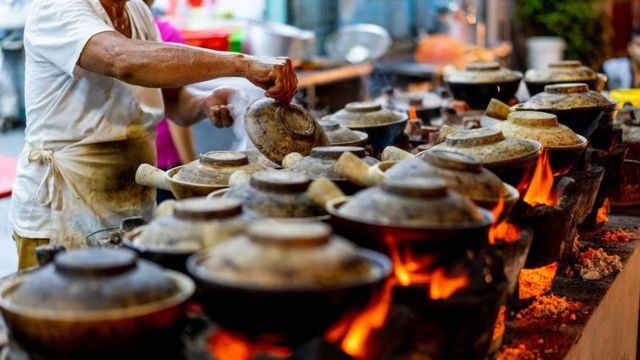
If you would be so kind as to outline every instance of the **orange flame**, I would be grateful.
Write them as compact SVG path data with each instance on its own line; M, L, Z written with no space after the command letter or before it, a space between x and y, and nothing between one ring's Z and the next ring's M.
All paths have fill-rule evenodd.
M391 305L393 287L395 283L395 279L391 278L385 284L384 289L373 299L364 310L358 313L348 315L325 334L326 340L332 343L340 343L341 350L353 357L360 359L369 357L367 343L370 338L372 333L381 328L384 324Z
M409 118L410 120L414 120L418 119L417 114L416 108L412 106L410 106L409 109Z
M375 332L383 326L392 303L393 287L397 285L406 286L420 284L429 286L427 296L434 300L445 299L469 285L469 279L466 273L452 276L447 273L444 267L437 267L434 271L430 269L436 259L429 255L416 256L411 250L410 246L405 244L400 245L394 240L390 239L388 243L394 267L394 276L387 281L383 291L371 301L363 311L345 316L342 320L331 328L325 335L325 339L332 343L339 343L341 348L344 352L357 359L367 359L371 350L367 343Z
M545 293L551 289L558 267L558 262L553 263L542 267L531 269L522 269L519 275L519 299L529 299Z
M597 211L596 224L600 224L605 223L608 221L608 215L610 207L609 204L609 200L610 199L606 198L603 203L603 204Z
M443 268L439 267L432 275L432 277L429 289L430 298L436 300L443 299L447 299L457 291L466 287L469 283L469 278L464 274L453 276L448 276Z
M544 205L549 206L554 206L558 204L558 196L553 190L554 181L552 169L551 169L546 149L543 149L542 153L538 159L534 173L530 184L523 198L523 201L532 206Z
M289 349L285 347L266 344L252 343L239 336L227 331L219 330L213 334L209 340L209 348L210 352L216 359L225 360L250 360L254 358L258 355L268 355L279 358L285 358L289 357L291 353Z
M518 227L504 220L498 223L494 221L494 222L490 228L489 233L488 240L490 245L494 245L498 243L498 241L503 241L509 243L515 242L519 240L520 235L520 231ZM501 215L504 209L504 198L500 198L496 206L491 211L495 220Z

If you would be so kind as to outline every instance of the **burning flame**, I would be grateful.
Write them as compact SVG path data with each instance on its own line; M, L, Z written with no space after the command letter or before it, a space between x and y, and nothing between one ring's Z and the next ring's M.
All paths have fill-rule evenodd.
M553 263L542 267L531 269L522 269L519 276L519 299L529 299L545 293L551 289L554 277L555 277L558 267L558 262Z
M351 356L358 359L369 358L370 348L366 346L372 334L383 326L391 306L394 286L398 285L405 286L421 284L428 286L428 299L439 300L448 298L461 289L469 285L469 277L465 274L449 275L443 267L439 266L432 270L430 270L436 258L427 255L417 256L411 251L410 246L405 244L401 247L393 240L388 241L391 257L394 267L394 276L387 281L382 292L372 300L366 308L359 313L347 315L337 324L330 329L325 335L326 340L332 343L339 343L342 350Z
M558 199L557 195L553 190L554 180L548 157L548 153L546 149L543 149L542 153L538 159L531 182L523 198L526 203L534 207L539 205L554 206L558 204Z
M436 300L447 299L457 291L469 285L469 278L464 274L453 276L448 275L443 267L439 267L432 275L429 291L430 298Z
M383 291L376 296L362 312L348 316L327 332L326 337L327 341L334 343L339 342L342 350L346 353L355 358L367 358L369 354L367 352L368 348L366 345L371 336L371 334L383 326L390 308L392 299L393 286L396 282L391 277L385 284Z
M609 200L610 199L606 198L603 203L603 204L597 211L596 224L600 224L605 223L608 221L608 215L610 207L609 204Z
M409 118L410 120L414 120L418 119L417 112L416 113L416 108L412 106L410 106L409 109Z
M209 348L210 352L216 359L225 360L250 360L254 358L258 355L269 355L278 358L288 358L291 354L289 349L285 347L268 344L252 343L239 336L227 331L219 330L213 334L209 340Z
M488 241L490 245L496 245L500 241L511 243L518 241L520 236L520 229L516 226L504 220L498 223L494 221L489 231ZM500 198L495 208L491 212L496 220L502 213L504 209L504 198Z

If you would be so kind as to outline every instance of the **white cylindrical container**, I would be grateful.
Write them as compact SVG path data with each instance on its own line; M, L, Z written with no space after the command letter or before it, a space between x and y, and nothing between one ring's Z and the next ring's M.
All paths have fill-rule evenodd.
M562 38L558 37L544 36L534 37L528 38L526 42L527 52L527 67L530 69L537 69L546 68L549 63L559 61L563 59L566 44Z

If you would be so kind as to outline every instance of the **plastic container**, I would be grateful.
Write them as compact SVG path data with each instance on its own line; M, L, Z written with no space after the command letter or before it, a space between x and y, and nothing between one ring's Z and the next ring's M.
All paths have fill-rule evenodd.
M529 69L539 69L546 68L550 63L559 61L563 59L566 43L560 37L546 37L542 36L540 37L534 37L528 38L526 42L527 52L527 64Z

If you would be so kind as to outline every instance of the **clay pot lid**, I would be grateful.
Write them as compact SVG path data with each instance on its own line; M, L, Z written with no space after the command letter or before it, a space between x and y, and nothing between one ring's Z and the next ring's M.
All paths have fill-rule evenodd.
M429 178L412 177L401 179L387 179L378 187L372 187L357 193L337 210L340 215L361 222L389 226L428 228L449 228L459 226L463 227L477 225L486 221L478 208L467 198L454 191L449 190L444 179L435 177Z
M428 151L442 150L451 151L475 157L484 165L522 158L531 155L540 149L540 144L534 141L512 137L505 137L501 130L495 127L488 127L469 130L462 130L447 136L446 142L436 145Z
M476 83L494 83L518 80L522 78L522 74L516 71L500 67L498 63L494 62L480 62L468 64L463 71L455 71L445 77L445 81L453 83L467 83L471 84Z
M245 125L248 135L252 142L261 153L270 160L280 164L283 158L294 151L308 156L313 147L328 145L328 140L323 130L309 114L300 106L293 104L281 104L270 98L266 98L255 101L249 106L245 115Z
M351 128L363 128L371 126L390 124L405 120L409 117L407 114L395 112L388 109L384 109L380 104L372 101L367 101L365 102L353 102L346 105L344 109L340 110L329 117L329 118L338 122L342 125Z
M504 140L505 138L501 130L496 128L487 127L473 130L474 131L460 131L450 135L446 139L446 143L451 146L462 147L470 147L486 145L497 143Z
M242 170L250 174L256 171L264 169L264 166L257 163L250 163L247 154L241 152L227 151L212 151L200 155L199 159L182 166L173 178L178 181L194 184L222 186L227 186L229 177L234 172L238 170Z
M266 191L283 192L302 192L306 191L311 182L311 181L306 175L294 172L278 171L261 171L252 175L250 179L250 185L255 188Z
M532 97L525 103L517 109L522 110L562 110L575 108L606 107L612 104L606 97L595 91L589 89L587 85L583 83L564 83L560 84L545 85L545 91L537 94Z
M312 149L310 156L314 158L326 160L337 160L344 152L349 152L355 155L360 158L364 158L366 155L365 149L361 147L349 146L328 146L324 147L317 147Z
M506 136L514 137L533 140L540 142L545 147L555 147L577 145L581 143L582 139L569 128L558 122L557 117L553 114L535 111L517 111L509 114L507 121L499 123L498 126Z
M54 262L35 271L23 275L18 285L8 295L6 291L2 294L4 299L21 306L39 311L75 311L82 312L121 309L158 302L172 297L180 292L179 285L158 266L147 261L138 259L137 255L132 251L124 249L98 248L87 248L62 253L55 257Z
M584 65L580 61L572 60L564 60L566 61L551 62L546 69L531 69L526 72L525 76L525 80L529 82L548 82L559 81L563 82L572 81L582 81L595 79L597 76L596 72Z
M173 210L173 214L176 218L186 220L208 220L228 218L239 215L242 211L242 207L240 202L236 200L227 198L212 199L202 198L193 198L176 201Z
M445 197L448 193L447 183L443 179L435 178L410 179L390 179L382 183L381 187L387 192L403 196L427 199L435 199Z
M480 161L472 156L443 150L434 150L432 151L427 151L421 154L422 158L429 163L434 166L448 169L472 172L480 172L483 168Z
M318 121L324 130L328 139L329 145L339 145L343 144L347 145L352 144L364 145L368 137L368 134L358 131L354 131L341 125L338 121L330 119L330 116L326 116Z
M194 268L195 275L214 282L236 287L282 290L304 290L334 288L371 281L383 275L373 263L360 254L360 250L353 244L341 238L332 235L331 228L326 224L317 222L295 223L270 220L262 220L251 225L246 236L241 236L230 240L213 248L193 261L190 271Z
M239 152L223 151L216 151L214 152L208 152L201 155L200 159L200 163L207 166L216 167L236 167L244 165L249 164L249 160L247 155L243 153Z

